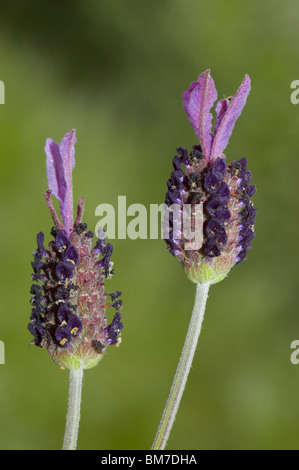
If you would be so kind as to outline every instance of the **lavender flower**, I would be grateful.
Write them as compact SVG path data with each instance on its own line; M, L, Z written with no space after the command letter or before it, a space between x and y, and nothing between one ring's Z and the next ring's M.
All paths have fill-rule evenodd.
M170 253L177 257L182 264L188 278L197 283L216 283L222 280L233 266L245 259L250 248L254 233L256 211L250 199L256 191L256 187L250 184L251 172L247 170L247 161L245 157L227 165L223 151L227 145L237 119L241 113L250 90L250 80L247 74L234 97L222 99L216 105L216 118L213 133L212 129L212 115L210 111L217 98L217 92L209 70L206 70L183 94L183 105L188 118L201 144L195 145L190 153L182 147L177 149L178 154L173 159L173 171L167 185L166 204L169 208L170 231L166 240ZM184 237L183 229L180 218L183 209L176 214L170 210L173 203L182 206L187 203L193 207L197 204L203 204L203 218L202 222L203 238L201 247L197 250L188 250L184 247L188 241Z
M173 425L192 364L203 322L210 285L221 281L233 266L245 259L254 237L255 219L256 212L250 199L256 191L256 187L250 184L251 172L247 170L247 159L243 158L227 165L223 152L228 142L237 119L241 113L250 90L250 80L247 74L234 97L221 100L216 104L216 121L212 133L212 115L210 111L217 98L217 91L208 69L183 94L183 104L188 118L201 144L193 145L193 150L188 154L187 150L181 147L177 149L178 154L173 158L173 171L167 183L168 189L166 196L165 237L170 253L179 259L188 278L197 284L194 305L183 349L155 439L152 450L164 450ZM191 238L199 231L201 236L197 236L197 246L190 249ZM189 227L186 235L184 224ZM199 207L204 210L198 212Z
M76 140L74 129L64 137L59 145L51 139L47 139L45 148L46 156L47 173L49 188L44 195L54 223L51 233L53 240L49 242L47 250L44 245L44 235L41 231L37 236L37 249L34 254L31 294L32 311L28 328L34 337L32 344L46 348L54 361L63 368L74 369L90 368L97 364L102 357L108 345L120 344L120 332L123 327L119 311L122 307L121 292L106 293L105 288L105 281L113 275L114 271L111 259L113 248L110 243L105 243L105 233L101 231L95 245L92 246L93 231L88 231L87 225L81 221L84 207L84 199L79 200L76 218L73 223L72 178L72 171L75 165L74 148ZM51 193L60 201L61 223L52 203ZM116 311L111 323L107 325L107 307L113 307Z

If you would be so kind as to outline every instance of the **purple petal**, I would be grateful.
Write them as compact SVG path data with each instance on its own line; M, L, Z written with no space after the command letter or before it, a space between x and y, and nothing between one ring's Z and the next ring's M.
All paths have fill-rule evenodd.
M250 90L250 79L248 75L246 75L239 89L236 94L231 100L227 109L225 110L228 103L224 102L230 100L222 100L218 102L216 107L217 117L214 134L214 138L211 153L211 161L213 162L223 151L227 145L236 121L240 115L245 104Z
M188 118L196 134L200 141L202 147L202 151L206 161L209 161L213 136L211 132L212 122L213 115L209 112L217 98L217 92L209 69L199 76L198 81L191 83L189 89L183 93L183 105Z
M46 156L47 175L49 188L53 194L60 202L60 212L64 227L68 235L70 234L73 224L72 179L72 171L75 165L74 153L75 155L74 146L76 142L75 130L73 130L67 134L66 134L59 145L50 138L47 139L45 148Z
M47 175L49 188L55 197L62 203L66 189L66 184L64 172L64 167L58 144L51 139L49 137L46 141L45 151L46 153L46 157Z
M230 99L225 99L218 101L215 108L216 112L216 119L214 129L214 135L216 135L224 115L229 107L230 103Z

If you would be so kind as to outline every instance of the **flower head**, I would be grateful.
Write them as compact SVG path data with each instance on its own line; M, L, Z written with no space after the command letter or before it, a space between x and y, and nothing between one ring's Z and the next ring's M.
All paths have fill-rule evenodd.
M75 132L74 130L64 136L60 145L48 138L45 146L49 189L44 195L54 223L51 233L53 240L49 242L47 250L44 245L44 235L41 231L37 236L37 249L34 254L31 294L31 303L33 307L28 328L34 337L32 344L46 348L53 360L63 368L90 368L97 364L102 357L108 345L120 343L120 332L123 327L120 311L122 304L120 298L121 292L106 293L105 288L105 281L113 275L114 271L111 259L113 248L111 244L105 242L105 234L103 230L99 232L97 240L93 247L92 240L94 235L81 220L83 212L84 200L79 200L76 219L73 223L72 184L72 170L75 164L74 156ZM60 203L61 222L50 199L52 192ZM107 325L107 307L113 307L116 312L111 323Z
M217 98L217 92L209 70L206 70L183 94L183 105L188 118L201 144L194 145L190 153L182 147L177 149L177 154L173 160L173 171L168 182L168 191L166 195L167 216L169 221L169 228L166 238L169 251L180 260L188 277L193 281L203 283L207 282L214 283L221 281L233 266L245 259L250 248L254 233L256 211L250 199L256 191L256 187L250 184L251 172L247 170L247 161L245 157L229 164L226 163L226 158L223 152L227 145L237 119L241 113L250 90L250 80L247 74L234 97L221 99L216 105L216 118L213 133L211 109ZM203 236L200 247L195 250L187 249L187 240L183 229L182 218L183 208L188 205L194 210L199 203L202 207L202 216L200 228ZM180 209L175 213L172 205L177 205ZM194 225L194 221L189 220L190 225Z

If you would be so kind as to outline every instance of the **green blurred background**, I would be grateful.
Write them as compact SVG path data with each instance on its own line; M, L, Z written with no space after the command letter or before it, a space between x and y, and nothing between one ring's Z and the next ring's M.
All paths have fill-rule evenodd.
M101 203L116 204L118 195L126 195L128 204L139 203L147 205L163 202L172 159L178 146L192 147L197 140L183 110L180 95L200 73L210 67L220 98L235 93L246 72L251 76L252 90L226 151L228 162L246 156L258 191L253 199L258 211L255 241L247 260L233 269L227 279L210 290L204 326L190 377L167 449L296 449L299 445L299 367L290 363L291 342L299 338L298 295L298 239L299 107L290 102L290 83L299 78L298 0L253 0L249 2L213 0L100 0L72 0L44 2L5 0L0 5L0 78L5 84L5 105L0 106L1 212L1 288L0 339L5 342L6 364L0 366L0 449L60 449L63 438L68 389L68 372L60 370L50 359L46 351L30 346L31 336L27 330L30 308L31 262L37 234L42 229L48 235L52 224L42 193L47 188L44 147L47 136L59 141L72 128L77 128L76 165L74 173L74 198L86 197L85 220L92 230L98 220L94 209ZM179 264L167 251L162 240L114 240L116 274L109 284L109 290L121 289L124 301L123 316L125 326L121 348L109 347L104 359L97 367L85 373L78 449L149 449L152 444L180 354L193 305L195 286L185 278Z

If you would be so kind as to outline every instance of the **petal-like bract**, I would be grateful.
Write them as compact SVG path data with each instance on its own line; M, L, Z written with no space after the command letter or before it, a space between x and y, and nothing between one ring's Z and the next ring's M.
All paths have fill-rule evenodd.
M47 139L45 148L46 156L47 175L49 188L53 194L60 202L60 213L66 231L69 236L73 223L73 215L72 180L72 171L75 165L74 153L75 155L74 146L76 142L75 130L73 130L67 134L66 134L59 145L50 138Z
M195 132L201 143L203 155L208 162L209 160L213 138L211 130L212 126L212 119L213 117L210 111L217 98L217 92L212 78L210 74L210 70L207 70L199 76L198 81L191 83L189 89L183 93L183 105L188 118Z
M221 100L216 107L216 113L218 108L217 119L215 126L214 137L210 157L210 163L214 162L217 157L221 154L227 145L236 121L240 115L246 102L250 89L250 79L248 75L246 75L239 89L234 97L228 102L230 100Z

